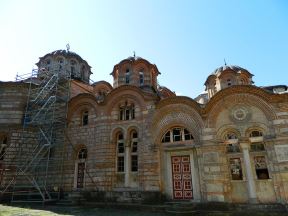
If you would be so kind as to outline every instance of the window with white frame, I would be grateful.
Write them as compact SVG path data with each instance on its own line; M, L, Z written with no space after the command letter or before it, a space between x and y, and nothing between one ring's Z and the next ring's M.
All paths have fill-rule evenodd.
M162 139L162 143L174 142L185 141L192 140L194 139L192 134L185 128L181 127L175 127L170 129L163 135Z

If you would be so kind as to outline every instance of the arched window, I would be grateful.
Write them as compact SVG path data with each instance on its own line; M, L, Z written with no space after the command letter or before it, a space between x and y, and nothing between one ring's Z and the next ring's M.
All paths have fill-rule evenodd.
M135 119L135 109L134 104L128 104L126 101L125 104L126 105L120 106L119 111L119 120L128 120Z
M126 69L125 76L125 83L128 84L130 83L130 70L128 69Z
M187 129L180 127L174 127L166 132L162 138L162 143L173 142L183 141L192 140L194 139L192 135Z
M82 126L88 125L89 119L89 112L88 111L84 111L82 115Z
M140 86L143 86L144 84L144 74L141 70L139 73L139 82Z
M138 133L136 131L132 131L130 136L131 142L131 171L133 172L137 172L138 170Z
M124 172L125 170L125 149L123 133L120 132L118 133L116 139L117 137L117 171L120 172Z
M224 137L226 145L226 151L229 153L236 153L240 152L240 147L238 141L238 137L236 133L232 132L227 132Z
M78 153L78 159L86 159L87 157L87 149L85 148L81 148Z
M1 137L0 138L0 160L4 160L4 158L7 146L7 136L3 136Z
M225 140L238 139L237 135L236 134L232 132L228 132L225 136Z
M257 130L253 130L250 134L249 136L252 137L262 137L263 135L263 133L262 132Z
M85 73L86 69L84 65L82 65L81 70L81 79L84 80L85 78Z

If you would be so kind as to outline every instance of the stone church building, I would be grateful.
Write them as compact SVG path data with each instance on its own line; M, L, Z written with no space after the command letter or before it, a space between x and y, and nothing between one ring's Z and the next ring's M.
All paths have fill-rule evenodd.
M253 75L246 69L236 66L225 65L216 69L205 81L205 92L194 99L177 95L167 87L159 86L157 80L160 73L156 65L143 58L134 56L123 60L114 66L112 71L113 85L105 81L90 83L91 68L88 63L77 54L68 50L58 50L47 54L39 59L37 73L28 78L12 82L0 82L0 196L14 196L22 191L17 191L17 186L28 191L28 186L21 185L24 179L41 193L43 199L47 199L49 193L57 193L66 194L81 193L90 198L110 199L115 201L168 200L190 200L194 202L207 202L212 201L232 203L288 203L288 94L286 85L258 87L253 84ZM50 141L45 135L41 140L37 134L37 124L50 116L49 109L42 108L51 104L56 104L57 98L53 101L44 99L44 93L55 88L56 78L52 79L50 75L63 71L69 71L70 76L65 87L68 92L69 98L63 110L62 129L53 121L47 129L56 134L63 129L63 140L57 144L57 134ZM33 101L43 100L40 111L34 114L34 121L29 117L30 101L29 97L35 89L40 89ZM45 183L37 176L44 173L37 165L45 164ZM35 149L43 139L47 141L39 151ZM50 74L49 79L42 84L45 74ZM53 107L53 118L58 109ZM41 182L46 189L40 187ZM44 148L48 150L42 154ZM29 125L28 121L35 123ZM44 116L41 121L40 115Z

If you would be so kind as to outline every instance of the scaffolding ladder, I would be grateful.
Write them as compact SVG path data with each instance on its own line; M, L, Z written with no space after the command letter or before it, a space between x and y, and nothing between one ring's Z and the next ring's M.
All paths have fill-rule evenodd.
M37 70L33 70L30 75L17 76L16 81L21 82L29 83L29 87L25 114L23 122L23 127L20 134L21 138L19 143L14 143L6 148L5 167L8 167L7 172L4 173L5 183L0 189L1 194L9 193L12 202L46 202L54 199L58 199L61 191L64 149L66 121L69 97L70 99L70 86L71 72L64 67L63 69Z

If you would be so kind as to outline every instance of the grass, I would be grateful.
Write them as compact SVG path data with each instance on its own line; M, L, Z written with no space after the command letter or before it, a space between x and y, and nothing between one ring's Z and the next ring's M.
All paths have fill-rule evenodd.
M21 207L8 206L4 205L0 205L0 216L53 216L51 215L55 216L62 215L64 214L58 214L50 211L34 209L27 208Z
M149 216L164 216L164 213L146 212L131 210L108 209L86 207L71 207L49 206L43 206L45 207L40 206L30 207L22 207L3 205L0 204L0 216Z
M11 206L0 204L0 216L149 216L163 216L170 215L166 213L143 211L145 207L139 207L139 210L106 208L102 208L73 206L51 206L53 205L47 206ZM222 211L211 212L203 212L193 215L202 216L287 216L288 214L287 212L267 212L263 211L245 212L220 212ZM191 216L191 213L187 214L182 215L187 215Z

